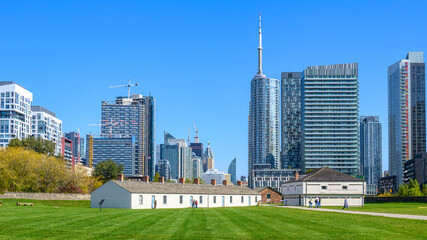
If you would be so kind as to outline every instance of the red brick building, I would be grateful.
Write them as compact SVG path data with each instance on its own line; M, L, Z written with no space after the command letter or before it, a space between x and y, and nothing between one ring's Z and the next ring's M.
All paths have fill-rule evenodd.
M265 188L254 189L257 190L261 195L261 202L264 203L272 203L277 204L281 203L282 197L282 193L281 193L273 188L271 187L263 187Z

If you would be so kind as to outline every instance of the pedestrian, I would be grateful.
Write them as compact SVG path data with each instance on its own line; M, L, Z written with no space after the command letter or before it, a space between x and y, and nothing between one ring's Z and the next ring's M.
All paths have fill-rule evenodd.
M310 197L309 204L309 208L312 208L312 199Z
M349 209L348 201L346 197L344 200L344 205L342 209L346 209L345 208Z
M196 209L198 206L198 201L196 199L195 203Z
M321 208L321 198L319 196L318 201L318 208Z
M157 205L157 200L155 200L154 203L154 209L156 209Z
M193 199L192 204L192 208L194 208L194 204L195 204Z
M315 199L315 208L318 208L319 200L319 199L317 196Z

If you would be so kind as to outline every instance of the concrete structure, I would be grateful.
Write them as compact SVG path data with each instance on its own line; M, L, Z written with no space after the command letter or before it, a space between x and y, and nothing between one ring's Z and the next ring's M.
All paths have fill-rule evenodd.
M296 206L308 206L311 199L314 207L314 201L316 197L321 198L321 206L343 206L344 199L347 198L350 206L364 206L365 181L337 171L327 167L322 167L324 168L317 169L293 181L288 182L282 185L283 198L285 205Z
M280 128L280 80L268 78L263 74L262 67L262 49L261 16L259 18L259 36L258 59L258 68L257 73L251 81L251 97L249 107L248 146L248 175L250 188L253 188L254 165L258 164L272 163L274 169L275 168L280 169Z
M202 178L205 183L209 183L213 180L215 180L217 184L222 184L224 179L224 175L225 175L224 171L218 171L218 169L209 169L209 170L204 173L203 172Z
M102 121L101 126L101 133L102 137L117 138L135 138L135 149L133 159L131 174L135 176L148 176L153 180L155 168L155 99L151 96L143 96L139 94L136 94L131 97L117 97L114 102L108 101L102 101L102 106L101 117Z
M423 60L423 52L409 52L406 58L399 61L388 67L388 97L389 155L389 167L390 175L396 176L398 185L403 184L403 174L404 162L415 157L415 155L426 150L426 119L425 96L425 64Z
M137 167L134 160L135 142L136 141L134 136L125 138L126 137L119 137L115 138L106 136L88 135L86 138L88 139L86 148L87 150L86 157L92 165L88 165L89 167L96 166L99 162L104 161L111 159L118 165L122 164L124 168L123 173L128 176L133 176L134 171Z
M381 124L378 116L361 116L360 119L360 175L364 176L367 185L376 185L371 189L377 189L378 180L381 178L382 170L382 129Z
M192 201L198 201L198 207L204 208L209 207L227 207L250 206L255 206L262 197L257 192L248 188L237 186L214 185L204 184L200 185L196 184L171 183L135 181L125 181L113 180L106 183L91 193L91 208L99 208L99 202L104 198L103 208L141 209L166 208L192 208Z
M78 132L67 132L69 133L64 133L64 137L72 141L73 145L73 156L75 160L76 163L80 163L82 158L84 158L85 154L84 149L84 138L82 137L80 137L80 133Z
M236 176L236 158L234 158L231 162L228 168L228 174L230 174L231 178L231 182L234 184L236 184L237 181Z
M0 81L0 148L7 146L10 140L16 138L21 139L29 137L32 133L31 126L31 117L32 119L31 107L33 95L29 91L17 84L11 81Z
M271 187L266 187L262 188L258 188L254 189L260 194L261 194L261 203L268 204L281 204L282 202L282 193L278 191Z
M414 158L405 162L404 167L404 183L408 184L410 179L416 179L419 184L427 184L427 152L422 152L417 154Z
M302 78L302 109L303 137L303 158L305 170L325 167L329 167L338 171L355 176L358 174L360 161L359 154L359 99L358 66L357 62L356 63L342 64L318 66L309 67L304 70Z
M60 155L62 151L62 139L63 135L62 130L62 120L56 118L56 114L40 106L31 106L32 114L32 135L36 138L38 138L54 142L55 146L55 154Z
M282 169L286 169L290 168L295 169L302 169L302 127L301 104L301 72L282 72L281 79L281 159Z
M395 176L387 176L380 178L378 182L378 193L381 194L385 193L385 192L389 193L394 194L398 192L397 177Z

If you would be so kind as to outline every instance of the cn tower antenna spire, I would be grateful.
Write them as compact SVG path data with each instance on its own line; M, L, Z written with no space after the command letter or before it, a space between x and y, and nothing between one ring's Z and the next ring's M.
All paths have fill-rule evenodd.
M258 56L258 69L257 74L263 75L262 68L262 49L263 51L262 44L262 39L261 22L261 11L259 14L259 39Z

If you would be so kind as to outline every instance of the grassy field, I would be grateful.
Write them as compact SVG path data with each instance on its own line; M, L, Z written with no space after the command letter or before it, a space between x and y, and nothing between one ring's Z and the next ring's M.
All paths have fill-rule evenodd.
M16 199L2 200L4 205L0 207L0 239L272 239L293 239L297 238L314 239L427 239L427 221L402 219L312 211L274 207L258 207L178 209L139 210L105 209L101 211L89 208L89 201L50 201L22 200L26 202L35 202L35 207L24 206L16 207Z
M374 212L385 213L405 214L416 215L426 215L427 217L427 203L408 203L392 202L390 203L369 203L364 205L366 206L362 207L352 207L350 206L349 210L354 211ZM325 208L336 209L342 209L342 207L327 207Z

